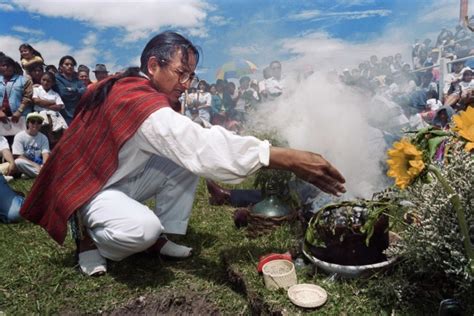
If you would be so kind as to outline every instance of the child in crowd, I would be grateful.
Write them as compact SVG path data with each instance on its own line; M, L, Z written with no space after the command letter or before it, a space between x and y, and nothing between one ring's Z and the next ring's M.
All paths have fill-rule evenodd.
M18 170L19 171L29 177L36 177L39 173L43 165L49 157L50 152L48 139L44 134L40 133L40 129L43 122L43 117L38 113L33 112L28 114L26 119L27 129L26 131L22 131L15 135L12 147L12 152L15 159L15 164Z
M21 64L22 68L26 71L27 74L29 74L29 67L33 65L34 64L38 63L42 65L44 64L44 61L40 53L36 50L30 45L26 43L20 45L19 49L21 57Z
M53 132L57 132L64 129L67 129L68 125L62 116L59 111L64 108L64 104L59 94L51 89L55 81L55 75L49 72L45 72L41 78L41 86L35 86L33 90L33 94L34 110L40 113L43 118L43 125L49 125L48 115L51 119L51 127Z

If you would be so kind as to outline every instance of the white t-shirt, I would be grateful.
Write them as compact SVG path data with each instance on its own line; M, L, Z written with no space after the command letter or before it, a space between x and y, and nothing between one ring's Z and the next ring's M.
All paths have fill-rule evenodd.
M3 151L5 149L10 149L9 146L8 142L6 138L2 136L0 136L0 154L1 156L1 151Z
M13 155L22 155L31 160L37 162L36 160L41 160L40 165L42 161L42 154L50 152L48 139L43 133L39 133L35 136L29 135L25 130L15 135L12 147L12 151Z
M270 78L266 79L265 80L265 88L268 93L272 95L280 95L283 91L283 86L281 81L279 81L273 77Z
M41 86L37 86L33 87L33 98L38 98L44 100L53 101L58 105L62 105L62 108L64 108L64 104L59 94L53 90L51 88L49 91L45 91L43 87L40 85ZM50 110L48 109L38 105L34 105L34 110L38 112L45 110Z

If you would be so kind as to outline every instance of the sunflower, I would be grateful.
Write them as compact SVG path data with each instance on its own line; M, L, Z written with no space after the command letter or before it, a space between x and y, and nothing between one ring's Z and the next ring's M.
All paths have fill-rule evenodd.
M474 149L474 107L468 107L468 109L457 114L452 117L455 123L455 127L454 130L457 131L460 136L464 138L467 142L465 149L468 153L469 152Z
M387 150L389 158L387 161L389 168L387 175L394 178L396 185L403 189L404 189L422 172L425 167L425 165L422 159L422 152L417 149L408 139L403 139L399 142L395 142L392 149Z

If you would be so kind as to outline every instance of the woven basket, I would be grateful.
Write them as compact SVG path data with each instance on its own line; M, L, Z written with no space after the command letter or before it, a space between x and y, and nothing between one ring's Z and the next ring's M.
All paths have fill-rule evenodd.
M264 234L270 233L272 231L277 227L284 223L293 221L296 217L296 212L294 211L290 212L288 215L280 217L268 217L253 213L250 211L248 211L248 234L251 236L258 236Z
M266 288L270 290L273 290L281 288L287 289L297 283L297 278L295 269L294 265L291 261L280 259L276 260L273 260L267 263L263 266L262 271Z

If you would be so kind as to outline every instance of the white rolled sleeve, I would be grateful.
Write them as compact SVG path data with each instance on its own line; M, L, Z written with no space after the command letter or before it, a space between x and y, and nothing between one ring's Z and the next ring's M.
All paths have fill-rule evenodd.
M251 136L238 136L219 126L213 126L208 129L203 128L186 117L177 113L169 108L164 108L157 111L144 121L136 136L140 139L139 144L141 150L166 157L179 165L200 176L230 183L237 183L260 168L269 165L270 145L268 141L263 141Z

